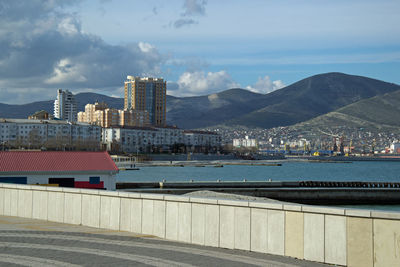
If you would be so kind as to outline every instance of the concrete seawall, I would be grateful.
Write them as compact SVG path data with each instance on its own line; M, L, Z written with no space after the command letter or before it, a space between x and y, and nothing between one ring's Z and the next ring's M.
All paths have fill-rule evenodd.
M118 192L8 184L0 184L0 215L39 219L57 222L153 235L165 239L209 246L246 250L292 257L333 264L353 266L400 266L400 213L351 209L320 207L306 205L271 203L252 201L240 201L167 195Z

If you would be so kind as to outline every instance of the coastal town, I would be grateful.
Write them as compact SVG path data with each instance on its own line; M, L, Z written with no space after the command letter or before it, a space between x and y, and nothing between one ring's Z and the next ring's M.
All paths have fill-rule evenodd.
M292 126L267 129L251 128L240 126L234 128L230 127L218 126L192 130L181 129L178 125L166 125L166 100L167 84L163 79L159 78L127 76L124 86L124 109L111 108L104 102L87 103L84 110L78 112L74 94L67 90L58 89L54 105L54 114L44 110L37 111L26 119L6 118L0 118L0 150L20 149L61 150L65 151L78 150L87 150L91 151L106 150L113 154L166 153L233 153L242 152L284 154L304 154L349 155L400 154L400 144L396 134L385 131L373 131L361 128L348 128L344 126L327 129L310 129L306 130Z
M87 150L91 151L106 150L116 154L139 153L160 153L164 152L175 153L201 152L206 153L219 151L221 146L221 137L217 133L195 130L186 130L173 126L166 125L166 82L159 78L144 78L129 76L125 82L125 100L124 109L117 109L108 107L107 103L88 103L85 107L85 111L78 112L76 101L73 94L67 90L57 90L57 97L54 103L54 115L44 110L39 111L25 119L0 118L0 142L2 150L20 149L62 150L66 151L75 150Z

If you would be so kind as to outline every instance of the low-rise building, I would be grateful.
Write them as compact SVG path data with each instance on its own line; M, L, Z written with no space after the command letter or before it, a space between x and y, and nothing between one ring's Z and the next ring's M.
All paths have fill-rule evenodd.
M157 150L170 150L172 147L177 145L191 147L194 149L202 147L212 148L216 148L220 147L221 139L219 135L215 133L198 131L188 131L173 127L137 127L128 126L124 127L117 127L103 128L102 141L104 148L111 151L131 153L140 152L153 152Z
M96 150L100 148L101 134L101 127L85 123L73 123L65 121L55 120L39 120L17 119L0 119L0 142L3 150L6 148L17 148L21 147L28 148L40 148L44 147L50 149L66 150L66 148L87 149Z
M86 188L116 190L116 175L119 170L107 152L92 152L48 151L0 151L0 183L33 184L80 188Z

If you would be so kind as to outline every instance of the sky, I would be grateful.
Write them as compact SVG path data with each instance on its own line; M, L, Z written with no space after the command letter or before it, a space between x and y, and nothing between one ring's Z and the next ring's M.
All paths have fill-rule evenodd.
M340 72L371 77L400 85L400 1L396 0L171 0L23 0L16 1L0 0L0 103L21 104L36 101L54 99L58 88L67 89L75 93L84 92L94 92L123 98L123 85L127 75L162 77L167 81L167 93L176 96L190 96L211 94L232 88L242 88L265 94L313 75L329 72Z

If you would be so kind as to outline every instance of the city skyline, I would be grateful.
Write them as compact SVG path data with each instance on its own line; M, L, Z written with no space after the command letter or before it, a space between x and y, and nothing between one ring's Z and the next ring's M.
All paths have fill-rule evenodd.
M177 0L166 3L162 1L110 1L90 0L79 2L58 0L54 1L0 2L0 46L3 52L0 56L0 103L19 104L53 98L54 90L61 88L69 89L75 94L81 92L94 92L122 98L124 91L121 81L128 75L162 77L168 84L167 94L177 96L204 95L238 87L262 93L270 92L312 75L327 72L341 72L369 77L400 84L400 79L397 74L400 69L400 19L397 14L400 5L398 1L311 1L228 1Z

